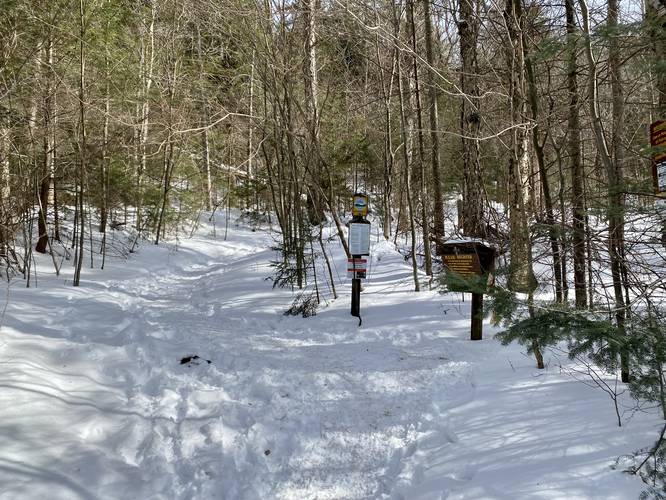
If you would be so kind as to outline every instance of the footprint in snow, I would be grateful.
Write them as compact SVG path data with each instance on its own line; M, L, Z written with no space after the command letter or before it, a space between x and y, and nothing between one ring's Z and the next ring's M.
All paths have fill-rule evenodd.
M204 359L197 355L190 355L184 357L180 360L180 364L182 365L193 366L197 366L201 364L203 362L207 362L205 363L210 364L213 362L210 360Z

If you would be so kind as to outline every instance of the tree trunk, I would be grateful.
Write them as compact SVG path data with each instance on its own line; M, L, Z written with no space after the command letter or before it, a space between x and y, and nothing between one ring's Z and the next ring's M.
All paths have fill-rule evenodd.
M411 175L413 153L412 152L412 138L413 120L410 113L406 110L406 105L409 101L409 88L408 77L402 73L402 69L400 59L400 53L396 52L396 65L400 110L403 158L404 164L404 190L406 195L407 209L411 240L411 244L410 251L411 255L412 269L415 291L420 291L420 286L418 278L418 268L416 248L417 239L412 196ZM399 39L399 26L400 20L394 5L393 9L394 15L394 31L396 39Z
M436 245L436 255L442 255L444 239L444 211L442 187L441 183L440 168L439 130L438 115L438 91L435 73L435 57L433 45L433 35L432 18L430 10L430 0L422 0L425 34L426 61L429 67L426 76L429 94L429 119L431 143L431 164L434 202L433 229L433 235Z
M603 132L601 118L599 110L599 102L597 82L597 67L593 55L590 37L589 12L586 0L579 0L585 37L585 49L589 70L588 82L590 111L598 153L607 175L608 181L608 203L609 237L608 246L615 303L615 315L617 328L624 334L626 317L625 304L623 293L622 273L624 249L624 209L621 191L621 172L613 161ZM629 379L629 364L626 352L622 349L620 353L621 363L622 381L626 383ZM609 2L609 15L612 9Z
M156 235L154 243L155 245L159 245L160 236L165 231L166 227L165 217L171 184L171 179L174 163L174 144L172 135L171 124L170 124L169 134L163 160L162 196L161 204L158 217L156 229Z
M566 215L565 190L566 186L566 179L563 167L563 161L560 148L555 148L557 157L559 179L558 200L561 217L560 225L563 229L567 226ZM561 231L560 238L561 260L561 270L560 274L562 281L562 300L564 304L568 303L569 291L567 255L568 243L567 242L566 231Z
M319 130L320 112L318 100L318 77L316 44L317 44L317 0L303 0L306 4L304 8L306 19L305 45L306 61L304 68L305 98L306 102L309 140L307 144L307 161L311 188L307 190L308 204L308 218L311 225L318 225L327 219L321 209L322 204L319 198L321 190L317 188L323 179L319 146L320 137Z
M73 281L73 286L79 286L83 260L85 236L84 192L86 164L86 135L85 94L86 90L85 81L85 37L86 33L85 22L84 0L80 0L79 5L80 34L79 45L80 64L79 69L79 118L80 122L79 127L79 165L78 180L79 188L78 192L79 238L77 256Z
M380 53L380 39L378 33L375 37L375 54L379 72L384 121L384 145L382 154L383 166L383 188L382 192L383 226L383 237L388 240L391 236L392 232L392 201L394 158L391 124L392 118L392 112L391 103L393 95L393 90L396 59L396 48L392 47L391 62L391 70L387 85L383 62ZM377 22L379 22L379 17L377 13Z
M100 210L100 217L99 232L105 234L107 229L109 202L108 198L109 180L109 168L110 164L109 151L110 102L111 100L111 91L110 52L108 47L109 27L109 23L107 20L105 35L107 45L106 45L104 61L105 67L105 83L104 118L102 134L102 155L100 169L100 176L99 181L102 188L102 196ZM103 239L103 249L106 243L105 236Z
M624 331L624 323L630 311L624 308L628 305L628 290L626 300L622 292L628 288L624 238L624 217L625 197L623 193L624 176L623 172L624 156L624 98L621 79L621 57L619 43L618 23L620 10L619 0L608 0L608 13L607 26L610 34L609 55L609 68L611 83L612 105L612 163L606 166L612 169L612 173L609 177L609 211L611 215L609 231L610 235L609 242L611 249L611 267L617 311L616 318L619 328ZM627 353L623 351L621 355L622 378L623 382L629 382L629 362Z
M423 129L423 124L419 72L419 68L417 56L418 52L416 33L416 26L414 16L414 0L407 0L407 9L412 55L413 89L414 107L416 111L417 127L418 131L417 136L419 149L418 162L418 171L420 189L421 209L421 227L424 250L424 255L425 273L429 276L433 276L429 220L430 220L428 207L429 201L427 186L425 143Z
M466 236L482 238L486 235L484 220L484 196L481 167L479 160L479 137L481 119L480 112L480 95L477 75L478 71L477 62L477 44L479 29L479 21L476 14L477 6L476 0L459 0L459 18L458 25L460 37L461 73L461 89L463 93L461 102L460 125L463 156L463 184L462 207L462 230Z
M6 126L4 117L0 116L0 259L8 260L12 209L10 200L11 192L10 184L9 137L9 128Z
M248 181L252 183L254 209L258 212L259 210L259 203L255 175L253 166L254 148L254 144L253 140L254 136L254 120L253 116L254 112L254 100L255 78L255 49L252 53L251 69L249 77L249 104L248 137L247 166L246 172ZM210 174L209 176L209 187L210 185Z
M573 229L572 234L572 245L574 276L575 304L577 309L585 309L587 305L587 298L585 274L585 265L584 198L583 177L584 173L581 158L581 148L580 141L581 134L579 110L580 105L579 100L577 78L577 28L575 20L576 14L573 0L565 0L567 31L567 85L569 97L568 128L568 152L571 164Z
M666 5L660 4L659 0L647 0L645 4L646 6L646 15L645 22L648 26L648 31L650 35L653 54L652 59L652 66L654 73L655 80L654 89L656 95L654 99L653 106L657 118L662 118L666 117Z
M208 101L204 83L206 79L202 53L201 32L198 22L195 27L196 33L197 55L199 70L199 96L201 115L201 125L203 129L201 137L201 163L200 170L203 177L203 181L205 201L205 206L207 211L213 211L213 190L211 172L210 155L209 132L210 121Z
M145 17L141 16L140 37L140 75L141 85L139 93L139 101L140 105L139 118L138 157L139 163L137 167L136 186L136 229L140 233L143 228L142 214L143 192L143 178L147 163L147 146L149 131L150 93L153 81L153 75L155 56L155 35L156 7L152 0L148 0L150 7L150 19L147 29ZM146 49L146 36L148 45Z
M546 222L548 226L548 231L553 261L554 280L557 304L562 302L562 292L561 259L558 238L558 234L554 214L550 190L550 185L546 168L543 146L541 142L541 137L539 121L539 111L535 75L526 45L526 40L523 33L523 38L522 42L525 55L525 63L527 79L529 99L533 123L532 128L532 141L536 156L546 212Z
M528 205L529 195L525 190L528 185L527 178L530 172L529 136L525 127L518 125L526 121L525 78L525 68L522 44L522 25L523 21L521 0L507 0L504 13L507 29L507 60L509 71L511 121L514 127L511 136L511 153L509 158L508 175L510 239L511 258L508 284L510 289L517 292L531 293L537 285L532 266L532 250L526 209Z
M53 137L51 133L53 112L52 107L53 98L52 81L53 43L49 35L46 47L41 52L41 60L40 64L41 72L40 76L44 84L44 93L41 107L43 124L43 164L38 196L39 205L38 218L38 240L34 251L41 253L46 253L49 244L47 218L48 214L49 198L53 165L53 146L52 141Z

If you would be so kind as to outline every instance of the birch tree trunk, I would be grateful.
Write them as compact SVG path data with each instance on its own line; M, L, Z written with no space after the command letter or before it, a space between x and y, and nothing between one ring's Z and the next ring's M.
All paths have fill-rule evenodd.
M199 67L199 78L200 82L199 89L199 94L201 113L201 123L203 130L201 141L201 169L204 179L206 211L212 211L214 203L210 158L209 129L210 122L209 113L208 100L205 94L204 82L206 78L203 61L200 25L196 24L196 30L197 52ZM248 158L248 179L250 175L250 158ZM250 114L252 114L252 104L250 104ZM250 97L252 101L252 94Z
M525 72L524 52L522 46L522 24L523 20L521 0L507 0L504 13L507 30L507 61L509 69L510 102L512 130L511 137L511 153L509 158L508 173L510 240L511 259L509 273L509 288L515 292L530 293L536 288L536 280L533 272L531 243L526 210L529 200L529 193L526 192L528 184L527 179L531 171L529 148L529 137L526 127Z
M43 83L43 94L41 98L42 128L42 142L43 146L42 157L43 162L38 197L39 204L38 219L38 240L34 250L40 253L46 253L49 243L47 219L48 215L49 195L52 182L53 162L53 137L52 133L53 101L53 81L52 76L53 54L53 40L49 33L46 45L40 52L40 79Z
M390 73L387 78L385 71L380 49L380 38L378 32L374 38L374 50L379 73L384 122L384 136L382 156L383 166L383 188L382 192L383 228L383 235L386 240L390 239L392 233L393 207L392 195L393 189L393 173L395 160L394 155L391 123L392 119L392 104L397 49L394 45L391 50ZM375 22L380 25L379 9L373 1L376 12Z
M414 15L414 0L407 0L407 12L412 54L413 92L414 108L416 111L418 147L418 181L420 190L421 210L421 224L422 238L424 249L424 255L425 273L429 276L433 276L432 263L431 246L429 221L430 221L428 206L429 200L427 185L425 143L423 128L421 89L419 74L419 66L417 62L418 47L417 43L416 26Z
M140 62L139 75L140 79L139 102L140 108L139 112L138 157L139 163L137 167L136 186L136 228L139 233L143 228L142 213L143 195L143 177L146 169L147 159L147 145L149 133L150 93L153 81L155 54L155 32L156 8L153 0L148 0L150 8L150 18L146 28L146 21L142 12L140 22Z
M0 259L8 260L10 236L11 218L12 209L10 199L11 193L10 182L9 139L10 132L3 116L0 116Z
M306 63L304 70L305 80L305 93L309 139L307 150L310 184L307 195L308 216L310 224L316 225L325 220L320 199L320 191L319 186L323 178L320 157L319 140L319 128L320 112L318 100L318 76L316 43L317 45L317 0L302 0L307 3L304 7L306 15L306 32L305 41Z
M415 291L420 291L420 286L418 278L418 266L416 248L417 238L412 193L411 176L413 153L413 142L412 138L413 122L412 113L405 108L410 101L409 96L409 87L408 76L402 73L402 68L399 51L396 55L396 62L401 124L401 128L404 169L403 175L407 206L407 211L410 233L410 248L413 278ZM397 40L400 36L399 28L400 24L400 18L394 5L393 11L394 13L394 32Z

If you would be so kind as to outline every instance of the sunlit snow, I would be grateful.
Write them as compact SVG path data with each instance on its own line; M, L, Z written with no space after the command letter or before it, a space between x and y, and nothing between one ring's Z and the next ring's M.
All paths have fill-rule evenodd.
M307 319L282 315L295 297L290 290L272 289L270 261L275 259L274 234L233 223L226 241L205 222L192 237L156 247L146 242L129 259L109 258L105 270L83 269L81 288L71 287L71 262L55 277L50 257L38 256L37 286L27 290L18 278L0 292L0 311L5 307L0 338L0 499L295 499L636 499L642 489L641 481L614 468L616 458L652 443L661 424L657 412L626 412L620 429L609 396L562 374L558 365L569 361L547 353L548 369L536 371L533 359L516 346L503 347L492 339L493 329L486 323L483 342L469 342L469 303L459 294L440 295L436 290L412 293L411 268L401 255L373 232L368 280L361 297L362 327L349 313L350 284L344 276L346 260L337 243L332 243L340 299L333 301L321 274L324 301L316 316ZM620 401L626 411L635 405L625 393ZM181 365L181 359L197 355L198 359Z

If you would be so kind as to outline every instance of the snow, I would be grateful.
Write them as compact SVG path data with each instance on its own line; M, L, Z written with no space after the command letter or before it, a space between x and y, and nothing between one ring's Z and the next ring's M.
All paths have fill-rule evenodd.
M445 241L444 244L468 244L477 243L494 248L494 245L487 241L483 239L479 238L453 238Z
M231 224L226 242L205 223L192 237L157 247L146 243L128 259L109 259L105 270L83 269L81 288L71 287L71 262L55 277L50 258L38 256L38 287L28 289L16 279L0 293L0 310L4 309L0 339L0 499L382 499L636 499L643 487L640 480L613 467L617 458L653 443L661 424L656 411L630 411L635 403L624 393L619 400L627 412L619 428L609 396L563 374L558 365L570 362L547 353L548 370L536 371L533 359L516 346L503 347L492 338L493 329L486 323L483 342L469 342L469 305L460 294L441 295L436 291L412 292L411 267L391 244L373 234L369 273L361 298L362 327L349 313L350 281L338 282L339 300L327 300L316 316L307 319L282 315L294 299L291 291L270 288L273 233ZM334 243L336 269L344 272L347 259ZM181 365L181 358L197 355L198 359Z

